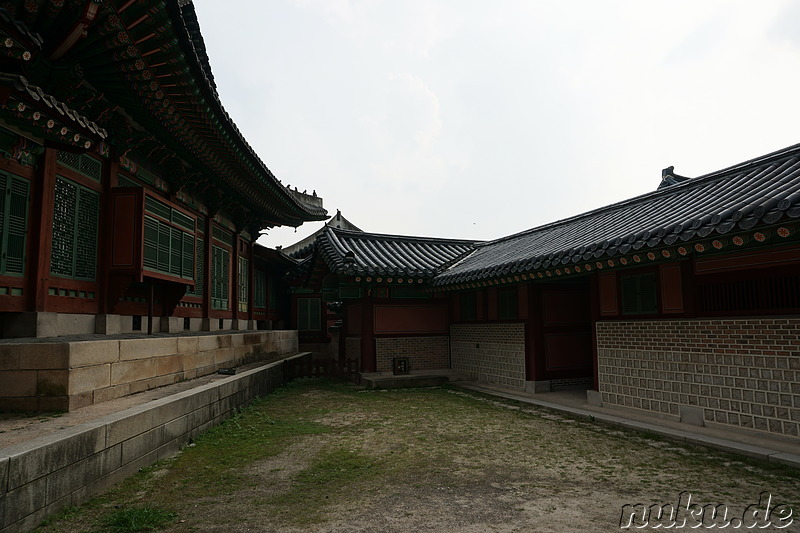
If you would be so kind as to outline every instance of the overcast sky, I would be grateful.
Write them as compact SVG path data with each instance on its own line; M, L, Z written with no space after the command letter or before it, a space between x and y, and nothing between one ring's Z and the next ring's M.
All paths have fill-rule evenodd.
M491 240L656 189L663 168L674 165L677 175L699 176L800 142L800 3L789 0L694 1L372 0L194 0L221 101L255 151L283 183L320 194L331 215L340 209L352 223L371 232ZM306 223L298 229L276 229L258 242L271 246L288 245L320 227L319 223Z

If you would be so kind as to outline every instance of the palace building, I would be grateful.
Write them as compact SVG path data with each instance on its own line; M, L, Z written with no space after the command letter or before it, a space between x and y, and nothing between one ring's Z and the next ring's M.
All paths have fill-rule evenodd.
M798 238L800 211L800 144L690 180L666 168L656 191L487 243L385 235L330 228L316 236L316 250L290 274L301 337L323 339L326 327L318 309L327 302L341 302L341 333L330 337L341 359L358 358L363 372L427 372L435 368L461 371L471 380L537 393L568 389L586 389L591 403L639 409L685 421L749 428L797 437L800 427L800 244Z
M267 328L279 318L276 288L285 258L255 248L261 229L327 219L321 198L285 188L250 147L221 105L191 2L154 0L78 1L15 1L0 2L1 59L0 80L0 182L0 337L47 337L70 334L236 330Z

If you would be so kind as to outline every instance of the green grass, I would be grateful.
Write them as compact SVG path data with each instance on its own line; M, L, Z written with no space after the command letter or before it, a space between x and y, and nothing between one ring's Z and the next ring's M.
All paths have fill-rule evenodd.
M227 530L231 520L255 531L268 522L272 532L290 528L301 531L330 530L343 521L369 521L374 514L389 512L393 502L403 502L401 521L424 515L426 502L435 510L451 490L460 503L455 515L482 521L497 509L505 521L524 520L527 513L511 493L496 501L498 488L511 484L521 500L535 502L543 498L570 497L578 486L581 494L610 494L622 502L661 502L683 490L692 490L699 502L723 499L733 506L757 496L762 487L780 492L781 501L800 502L800 476L796 470L677 443L583 419L566 417L548 410L451 388L372 391L329 380L299 380L252 404L199 438L175 457L149 467L88 504L51 519L40 531L49 533L62 532L137 531L132 527L150 527L168 532ZM141 509L163 510L168 516L151 525L121 525ZM557 501L542 512L557 513L571 505ZM409 531L423 526L409 523Z
M324 519L326 506L339 500L342 493L349 493L355 486L362 486L386 473L385 464L357 451L339 448L321 453L310 467L303 470L297 474L291 489L265 502L274 507L283 517L292 517L292 521L296 524L318 523Z
M152 531L160 529L172 522L176 519L177 514L173 512L160 508L152 506L143 506L120 509L107 516L103 521L103 526L109 531L116 533L131 533Z
M162 483L173 488L190 497L197 497L234 492L240 487L245 477L239 467L278 453L293 439L302 436L324 433L328 430L325 426L305 419L296 419L287 414L273 414L266 410L266 406L277 401L284 392L280 391L276 396L258 400L245 409L240 411L223 424L212 429L200 437L175 460Z

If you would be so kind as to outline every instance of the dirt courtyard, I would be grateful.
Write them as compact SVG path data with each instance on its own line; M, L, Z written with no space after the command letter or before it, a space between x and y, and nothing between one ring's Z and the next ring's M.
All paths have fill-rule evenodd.
M712 526L707 512L704 523L692 522L691 509L714 506L716 525L768 527L759 530L800 531L800 473L788 467L780 467L556 414L550 411L448 387L390 391L363 390L349 384L301 380L261 400L193 443L177 456L148 469L85 506L65 512L37 531L137 531L109 527L109 515L137 508L155 508L166 512L157 530L173 532L551 532L620 530L620 520L654 504L666 511L676 508L674 527L688 517L684 528ZM653 528L660 521L651 513L644 527ZM768 506L772 515L759 511Z

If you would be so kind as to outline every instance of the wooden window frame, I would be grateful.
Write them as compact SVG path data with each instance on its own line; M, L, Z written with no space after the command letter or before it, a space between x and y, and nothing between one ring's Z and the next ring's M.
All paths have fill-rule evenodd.
M55 186L58 191L59 181L75 188L74 211L70 221L64 220L63 224L58 218L60 213L56 208L55 203L58 198L58 194L54 194L53 217L53 238L50 268L51 275L65 279L93 282L97 280L99 237L99 228L101 197L100 192L58 172ZM53 259L56 255L55 248L59 243L67 228L72 232L72 243L68 246L70 263L69 272L62 270L54 271ZM79 276L79 248L85 246L91 242L94 248L92 266L92 276ZM81 211L81 201L87 195L94 196L95 207L93 231L91 237L86 229L79 226L85 221L86 214Z
M618 280L619 284L619 290L620 314L623 316L658 316L660 308L659 289L659 277L658 272L654 270L625 274L620 273ZM652 302L643 302L644 297L650 298L647 294L643 293L645 289L642 285L643 281L648 279L652 286ZM635 306L631 307L630 295L626 295L626 291L634 291ZM645 307L645 303L650 304Z
M321 308L322 302L319 296L313 297L297 297L297 328L299 332L320 332L322 327L322 313Z
M0 275L20 277L24 277L27 260L27 235L30 212L30 193L31 187L30 180L10 173L0 171L0 185L3 189L0 195ZM20 199L20 187L24 188L24 198L22 202L15 205L14 198ZM9 268L9 262L14 266Z

